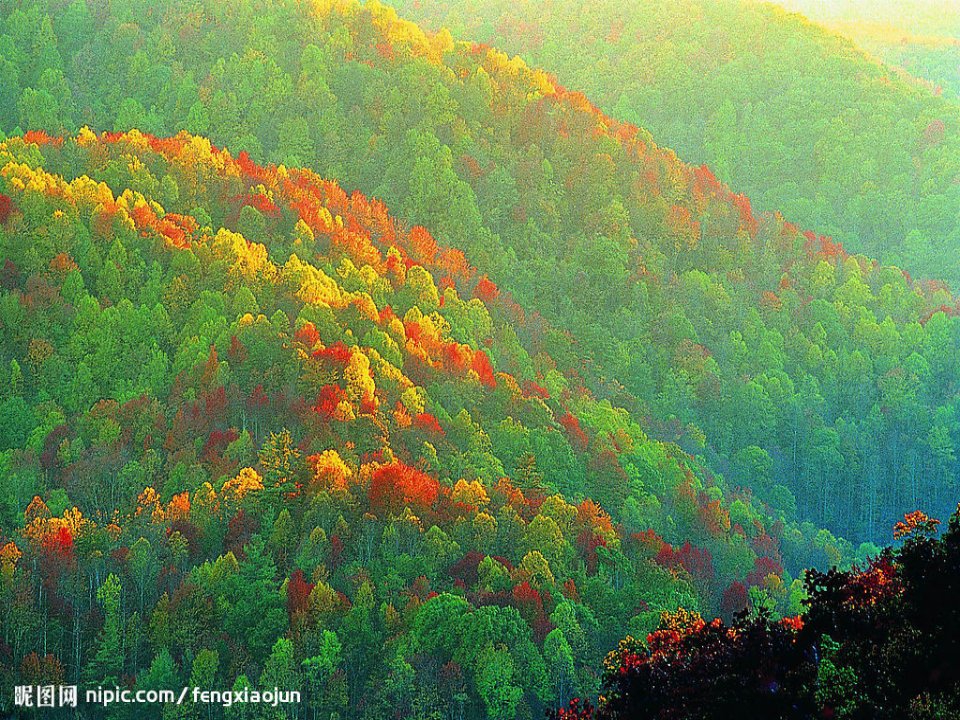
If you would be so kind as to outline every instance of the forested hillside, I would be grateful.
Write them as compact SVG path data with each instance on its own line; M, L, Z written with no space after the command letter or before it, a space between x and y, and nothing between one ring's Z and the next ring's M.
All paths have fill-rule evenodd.
M933 507L948 507L957 469L956 367L950 360L958 342L955 298L936 283L916 284L898 270L848 255L830 240L801 231L778 216L756 215L745 197L731 193L705 168L687 167L637 129L606 118L583 98L497 51L423 33L378 4L269 2L266 7L209 1L96 10L80 1L67 5L24 2L4 19L7 68L22 89L5 123L57 132L84 124L100 130L136 127L166 135L182 128L208 134L213 142L257 159L307 165L388 202L399 218L428 227L442 245L455 247L543 326L521 342L533 358L542 346L564 374L573 373L598 397L624 409L649 432L698 455L733 488L740 487L767 503L772 515L807 520L858 540L877 538L898 516L924 499ZM640 486L655 487L642 461L625 470ZM86 73L94 53L103 72ZM618 483L597 482L605 493Z
M960 105L898 71L882 66L851 41L775 6L750 0L664 0L581 2L577 0L462 2L400 0L399 9L431 27L450 27L459 38L487 41L557 75L562 84L582 91L611 116L640 125L688 162L708 164L718 177L752 199L759 210L778 210L793 221L829 235L852 250L904 267L917 276L960 282L960 261L953 249L960 238L956 208L960 205Z
M422 227L407 229L381 205L303 170L261 167L186 134L169 139L85 132L67 141L36 133L0 144L0 334L4 355L0 373L2 629L0 676L5 684L60 682L143 688L189 685L300 689L316 712L384 716L530 717L579 693L595 694L599 660L626 628L648 633L665 610L687 607L728 615L752 604L798 609L801 589L782 565L838 562L849 547L780 522L769 528L747 495L729 496L677 449L648 439L630 418L559 374L545 351L531 357L517 343L515 328L530 334L519 310L455 251L442 250ZM587 495L594 490L626 513L617 520Z
M956 505L960 304L947 288L862 256L778 213L760 213L702 166L686 165L644 130L612 119L545 73L487 46L426 33L378 2L273 0L20 0L0 7L0 676L7 685L63 682L136 688L273 686L303 691L310 717L529 718L601 689L600 659L626 633L643 638L673 618L795 615L804 605L803 568L866 562L895 520L918 505L942 514ZM930 145L922 154L941 172L954 161ZM234 717L286 717L268 708L241 708ZM199 707L167 708L163 718L198 717ZM898 206L878 202L864 217L876 218ZM131 705L102 715L139 717Z

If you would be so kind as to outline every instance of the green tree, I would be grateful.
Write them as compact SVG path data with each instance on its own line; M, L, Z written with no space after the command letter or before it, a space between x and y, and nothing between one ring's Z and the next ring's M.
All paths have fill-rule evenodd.
M97 591L97 599L103 609L104 617L104 624L99 636L96 650L84 671L88 681L107 687L111 687L119 684L124 663L123 622L121 615L121 601L122 587L118 577L111 573Z

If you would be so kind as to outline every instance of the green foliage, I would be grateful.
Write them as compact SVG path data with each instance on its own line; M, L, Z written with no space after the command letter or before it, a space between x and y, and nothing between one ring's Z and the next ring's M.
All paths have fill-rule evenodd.
M921 284L772 217L760 217L703 169L688 168L637 129L616 123L517 60L419 31L377 3L213 2L110 6L92 16L78 3L23 3L0 11L1 78L17 78L16 117L0 108L0 130L29 119L29 135L0 143L0 258L0 541L3 557L3 678L20 676L23 657L47 653L86 683L205 681L224 688L288 683L307 692L319 717L532 717L573 693L596 691L598 661L627 625L646 629L657 612L685 607L718 613L729 596L784 611L800 601L791 579L804 566L846 562L855 552L833 532L867 540L918 496L946 504L957 465L955 300L942 286ZM718 109L710 150L733 169L729 107ZM318 169L391 204L368 199L295 164ZM84 122L109 134L51 138ZM80 73L97 56L99 73Z

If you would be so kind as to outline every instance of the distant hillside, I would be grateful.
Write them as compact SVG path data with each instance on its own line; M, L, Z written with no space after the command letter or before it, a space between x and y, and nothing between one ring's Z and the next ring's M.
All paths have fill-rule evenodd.
M491 42L555 74L565 86L582 91L611 116L640 125L690 163L707 163L719 178L751 198L760 210L778 210L791 220L831 236L851 249L906 268L915 275L960 283L960 226L956 209L960 203L960 104L934 95L932 87L879 64L850 41L772 5L746 0L645 0L641 2L556 0L544 2L432 2L428 0L403 0L400 10L432 27L448 26L459 37Z
M207 133L215 144L257 159L307 165L388 202L401 220L429 228L441 247L457 247L515 306L527 329L503 341L520 344L532 362L515 370L519 377L549 388L553 369L573 388L582 386L655 437L675 442L710 468L720 496L745 498L729 520L734 532L750 538L763 518L806 521L858 540L878 538L897 517L923 500L937 508L949 506L958 468L954 449L960 436L955 405L960 372L952 360L960 343L955 297L936 284L921 284L776 217L754 214L747 198L728 191L707 168L689 167L651 141L647 133L604 116L581 95L559 88L544 74L489 48L452 41L449 34L427 35L379 4L210 3L188 7L180 3L153 4L138 14L94 14L81 2L47 12L28 2L4 19L21 93L17 105L21 124L53 131L86 123L98 129L138 127L165 135L181 128ZM662 497L659 465L628 442L610 449L619 469L586 471L591 495L618 517L637 516L625 490ZM685 523L669 510L638 515L676 541ZM468 296L474 290L450 268L435 278ZM553 468L548 450L530 447L539 467ZM558 471L550 484L561 491L566 471Z
M914 76L929 82L934 92L941 92L954 99L960 97L960 4L953 0L933 3L922 0L907 0L900 2L889 0L845 0L838 2L824 2L820 0L781 0L780 4L790 9L797 10L855 40L857 44L888 64L900 67Z

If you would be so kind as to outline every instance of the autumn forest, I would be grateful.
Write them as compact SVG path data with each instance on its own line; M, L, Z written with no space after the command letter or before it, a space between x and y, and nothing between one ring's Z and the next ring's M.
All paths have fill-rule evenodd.
M111 720L629 720L958 720L960 711L960 4L858 0L595 0L152 0L3 0L0 4L0 717ZM262 690L296 691L294 702L250 701ZM106 689L136 700L94 701L85 692ZM200 701L195 690L222 692L237 702Z

